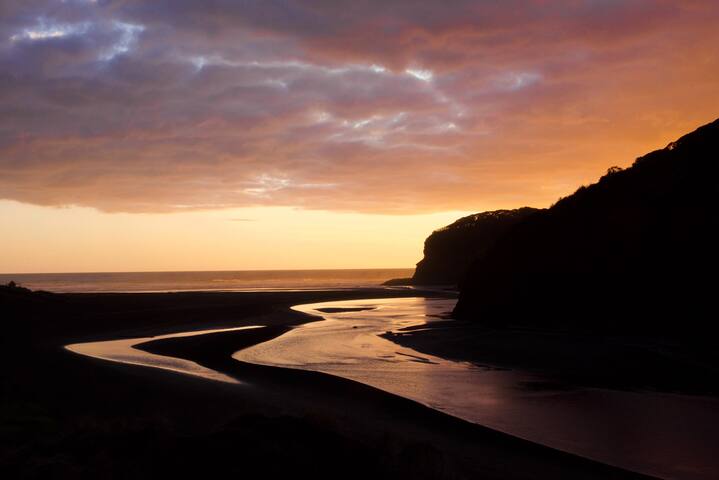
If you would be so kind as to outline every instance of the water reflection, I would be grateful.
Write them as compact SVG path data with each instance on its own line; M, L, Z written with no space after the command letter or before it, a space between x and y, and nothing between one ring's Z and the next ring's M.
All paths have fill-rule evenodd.
M713 453L719 450L719 442L713 431L719 423L719 402L712 399L674 395L563 388L551 379L525 373L450 361L402 347L378 335L386 332L445 321L442 314L452 309L455 300L414 298L401 298L318 303L294 307L299 311L322 316L326 319L301 326L273 340L236 353L233 358L253 363L319 371L358 381L420 402L458 417L556 448L622 467L666 478L706 479L719 477L719 469ZM553 389L529 387L554 385Z
M216 371L204 367L194 362L178 358L153 354L133 348L137 345L154 340L193 336L214 333L259 328L261 326L248 326L244 327L183 332L152 337L145 337L73 344L65 346L66 349L79 354L96 358L122 363L152 367L201 377L212 380L238 384L239 381Z

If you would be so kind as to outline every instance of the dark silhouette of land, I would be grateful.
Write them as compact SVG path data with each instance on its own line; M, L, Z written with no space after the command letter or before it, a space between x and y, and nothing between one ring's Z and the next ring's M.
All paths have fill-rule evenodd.
M583 187L546 210L539 211L510 229L504 237L476 259L462 281L460 298L454 313L457 317L494 325L523 325L532 327L685 336L700 339L716 332L715 297L719 238L719 184L716 180L719 172L719 124L719 119L679 139L665 148L642 156L628 169L611 168L596 184Z
M461 218L451 224L436 230L425 240L423 258L417 263L414 275L410 278L389 280L386 285L443 285L455 287L475 260L484 254L512 227L538 210L530 207L526 207L514 210L501 210L479 213Z
M387 284L428 285L460 285L461 295L454 313L456 317L494 326L509 325L549 328L654 333L687 334L698 338L715 331L711 306L717 269L719 218L717 173L719 162L719 124L717 120L673 142L665 148L643 156L627 169L611 167L597 183L582 188L547 209L525 208L484 212L465 217L432 233L425 242L423 259L418 263L413 278L391 280ZM682 326L677 332L677 318L682 318Z

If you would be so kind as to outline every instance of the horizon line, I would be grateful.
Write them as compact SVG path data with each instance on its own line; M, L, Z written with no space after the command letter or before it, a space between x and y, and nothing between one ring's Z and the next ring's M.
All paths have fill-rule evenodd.
M219 273L242 272L288 272L311 271L358 271L381 270L408 270L415 269L416 265L409 267L374 267L360 268L356 267L352 268L298 268L276 269L252 269L242 270L238 269L222 270L157 270L135 271L75 271L39 272L0 272L1 276L16 275L63 275L86 274L114 274L137 273L207 273L214 272Z

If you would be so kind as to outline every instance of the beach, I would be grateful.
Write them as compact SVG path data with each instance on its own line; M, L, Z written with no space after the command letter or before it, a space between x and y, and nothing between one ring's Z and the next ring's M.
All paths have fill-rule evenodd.
M527 442L441 413L411 401L350 381L319 373L245 364L232 359L233 352L275 337L296 325L318 319L290 310L292 305L347 299L417 296L416 290L356 289L343 291L218 293L116 294L65 294L18 302L8 320L2 352L7 369L3 379L3 417L1 469L12 477L39 477L51 471L55 477L90 476L112 472L114 477L149 477L160 473L181 476L227 473L285 475L310 471L315 477L343 476L351 478L534 478L537 472L556 478L639 478L637 475ZM140 347L155 353L188 359L239 380L240 384L212 381L157 369L103 361L71 353L62 346L78 342L152 336L174 332L265 325L260 328L155 341Z

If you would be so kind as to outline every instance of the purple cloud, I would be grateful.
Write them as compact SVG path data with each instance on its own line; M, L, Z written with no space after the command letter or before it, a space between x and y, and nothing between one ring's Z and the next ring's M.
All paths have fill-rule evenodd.
M430 1L366 2L302 1L114 1L6 1L0 4L0 197L43 205L84 205L108 211L160 211L266 205L291 205L309 208L401 213L548 203L612 164L623 162L715 116L719 106L716 20L719 14L709 1L459 1L441 5Z

